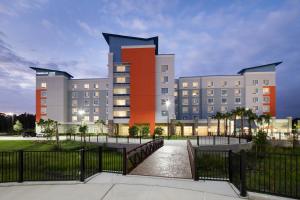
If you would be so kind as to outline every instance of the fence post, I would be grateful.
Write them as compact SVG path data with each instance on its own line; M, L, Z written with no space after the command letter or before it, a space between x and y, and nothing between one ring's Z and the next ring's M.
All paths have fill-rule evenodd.
M228 170L229 180L231 184L232 182L232 150L229 150L228 153Z
M240 195L244 197L247 195L246 186L246 154L245 150L243 150L239 153L241 153L240 164L240 185L241 183L240 188Z
M86 150L82 149L80 151L80 181L83 182L84 182L85 178L85 151Z
M227 136L227 140L228 146L230 143L230 138L231 137Z
M127 157L126 148L123 148L123 175L126 175L127 173Z
M241 138L239 134L239 144L241 144Z
M213 137L213 145L216 145L216 139L214 134Z
M141 145L141 136L139 136L140 142Z
M194 180L197 181L199 180L198 169L197 153L197 149L195 148L193 148L194 154L194 164L193 162L194 166L194 171L195 169L194 176Z
M24 162L23 157L23 150L19 150L18 152L18 156L19 162L18 161L19 167L18 171L19 175L18 180L19 183L23 182L23 167L24 165L23 160Z
M99 146L98 151L98 163L99 161L98 166L98 172L102 172L102 146Z
M197 146L199 146L199 136L197 134Z

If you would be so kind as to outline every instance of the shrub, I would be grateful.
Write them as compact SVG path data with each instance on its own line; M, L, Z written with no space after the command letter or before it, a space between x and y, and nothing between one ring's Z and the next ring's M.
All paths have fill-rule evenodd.
M267 133L265 131L261 130L259 130L257 134L254 138L254 142L255 144L260 146L262 145L266 145L268 143L267 140Z
M129 135L130 137L134 137L138 136L139 130L139 128L138 127L134 125L134 126L129 127Z
M164 131L163 128L159 127L156 127L154 131L154 135L162 136L160 135L162 135Z
M149 126L143 126L141 129L141 136L145 137L149 135L150 131L150 130Z

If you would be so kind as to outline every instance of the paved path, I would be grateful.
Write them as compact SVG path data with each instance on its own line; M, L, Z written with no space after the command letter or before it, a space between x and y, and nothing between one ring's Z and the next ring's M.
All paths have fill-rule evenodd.
M102 173L97 175L85 184L78 183L68 183L64 182L56 183L43 182L29 183L29 182L20 184L14 183L15 186L4 186L0 184L0 199L3 200L85 200L166 200L192 200L196 199L205 200L236 200L240 199L238 195L229 183L225 182L211 181L195 181L188 179L164 178L160 177L140 176L127 175L125 176L118 174Z
M186 178L190 179L192 178L189 158L186 145L165 145L156 151L139 165L129 174L137 175L160 176L164 177L181 178Z

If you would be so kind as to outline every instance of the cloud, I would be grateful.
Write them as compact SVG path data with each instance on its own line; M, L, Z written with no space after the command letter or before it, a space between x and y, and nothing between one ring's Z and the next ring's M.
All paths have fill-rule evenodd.
M49 30L53 27L53 25L50 21L46 19L42 19L41 23L43 27L44 27Z
M94 37L100 37L98 36L102 33L100 31L95 28L92 27L87 24L87 23L80 20L77 20L77 23L81 29L91 36Z
M36 9L41 9L43 6L45 4L49 1L47 0L10 0L5 2L5 1L0 3L0 14L11 16L17 16L21 14L22 13L28 12L28 11Z

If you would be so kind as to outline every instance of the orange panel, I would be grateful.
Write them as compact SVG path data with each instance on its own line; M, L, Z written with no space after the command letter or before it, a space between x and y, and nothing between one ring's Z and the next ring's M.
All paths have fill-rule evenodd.
M266 86L263 88L269 88L269 94L263 95L264 96L269 96L270 100L270 103L269 104L265 104L263 105L268 105L270 106L270 110L269 114L272 116L276 116L276 86Z
M41 118L41 89L36 89L36 122L39 122Z
M128 62L130 65L130 120L129 122L130 126L137 124L150 124L150 132L153 133L155 126L155 109L156 111L155 102L155 80L156 82L155 73L155 47L151 48L129 48L123 49L121 54L122 58L122 62Z

